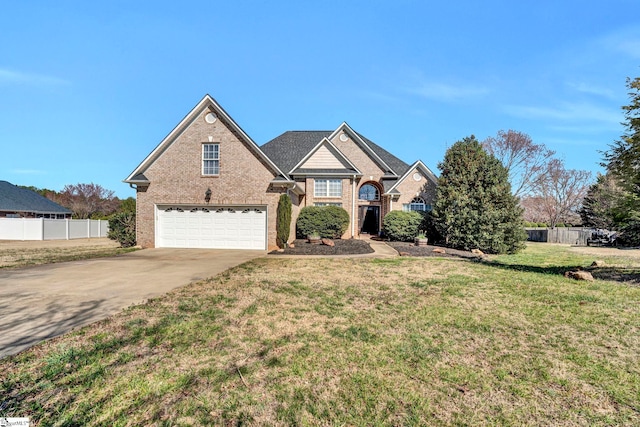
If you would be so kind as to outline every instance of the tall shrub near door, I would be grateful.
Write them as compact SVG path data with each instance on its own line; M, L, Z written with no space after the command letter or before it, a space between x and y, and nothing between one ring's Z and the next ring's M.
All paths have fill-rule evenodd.
M292 213L292 205L290 197L286 194L282 194L279 199L277 210L277 222L276 227L277 231L276 242L279 248L284 248L288 241L290 233L290 228Z

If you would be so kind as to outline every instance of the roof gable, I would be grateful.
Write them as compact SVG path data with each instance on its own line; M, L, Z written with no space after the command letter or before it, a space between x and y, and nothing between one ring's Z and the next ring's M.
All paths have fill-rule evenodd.
M149 183L144 173L176 140L183 132L187 130L193 121L206 109L212 112L234 132L238 135L240 140L244 143L255 156L259 159L277 176L288 177L258 146L213 98L207 94L202 99L180 122L135 169L123 182L140 185Z
M435 184L437 184L438 179L436 176L422 161L419 160L407 168L404 174L391 186L386 191L386 193L391 194L399 194L397 187L404 181L405 181L412 171L416 169L420 170L423 174Z
M368 147L376 153L384 162L386 164L395 172L396 176L402 176L406 172L410 165L406 163L386 150L367 138L362 135L358 133L358 136L366 143Z
M353 163L352 163L325 137L288 173L293 174L299 173L304 174L316 173L331 174L362 174Z
M0 181L0 211L39 213L71 214L72 213L69 209L65 208L43 196L31 190L19 187L6 181Z
M325 139L316 149L316 150L309 155L300 166L302 168L308 168L313 169L315 168L324 169L328 168L333 169L348 167L348 161L336 150L329 147L328 140Z
M301 168L301 162L309 157L313 150L317 148L320 142L325 138L330 141L343 132L347 133L350 137L380 168L384 170L388 178L396 178L405 173L410 166L367 138L352 129L345 121L335 131L288 131L282 134L261 146L261 150L279 166L281 170L290 172L297 168ZM353 166L352 162L343 156ZM308 168L303 169L310 172Z
M333 139L341 133L346 133L365 153L371 157L376 164L383 170L387 176L400 176L408 165L407 164L354 130L344 121L328 138Z

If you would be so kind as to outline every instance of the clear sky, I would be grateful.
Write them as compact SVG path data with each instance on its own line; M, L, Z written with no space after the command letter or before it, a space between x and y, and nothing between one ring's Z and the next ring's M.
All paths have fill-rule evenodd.
M204 95L209 92L260 146L287 130L332 130L344 122L410 164L419 158L435 172L448 146L471 133L481 140L507 129L520 130L558 153L570 168L600 171L601 154L623 131L621 106L628 102L625 78L640 76L640 0L432 1L330 1L161 1L0 1L0 180L59 190L66 184L97 182L122 198L136 195L123 181Z

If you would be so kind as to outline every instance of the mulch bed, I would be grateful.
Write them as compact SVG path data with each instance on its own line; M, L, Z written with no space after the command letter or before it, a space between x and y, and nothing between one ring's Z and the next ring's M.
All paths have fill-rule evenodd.
M402 256L421 257L437 256L438 257L454 257L474 259L478 259L479 256L468 251L466 251L430 245L424 246L417 246L413 243L407 242L385 242L390 246L397 250ZM445 253L432 252L435 248L443 249Z
M287 247L283 252L273 251L269 254L278 255L342 255L365 254L375 252L365 240L353 239L343 239L333 240L335 245L333 247L321 244L309 244L306 239L295 239L293 248ZM412 243L408 242L384 242L397 250L401 256L422 257L428 257L432 256L443 257L453 257L475 259L480 257L468 251L459 250L430 245L426 246L416 246ZM445 253L432 252L435 248L444 249Z
M375 252L366 241L356 239L334 240L333 241L335 245L333 247L321 244L309 244L306 239L298 239L294 241L294 248L288 247L282 252L274 251L269 254L278 255L341 255L364 254Z

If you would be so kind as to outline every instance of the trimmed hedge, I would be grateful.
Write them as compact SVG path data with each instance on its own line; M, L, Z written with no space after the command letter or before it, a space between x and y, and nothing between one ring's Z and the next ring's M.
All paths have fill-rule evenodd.
M298 238L304 238L313 233L317 233L323 238L339 239L345 232L349 224L349 216L346 210L337 206L328 206L322 207L308 206L301 209L296 224L296 233Z
M405 212L403 211L391 211L383 218L383 231L388 238L397 241L410 241L414 239L421 230L421 226L425 217L418 212L414 211Z
M122 247L131 247L136 245L136 214L129 212L115 213L109 220L109 230L107 236L110 239L118 241Z

